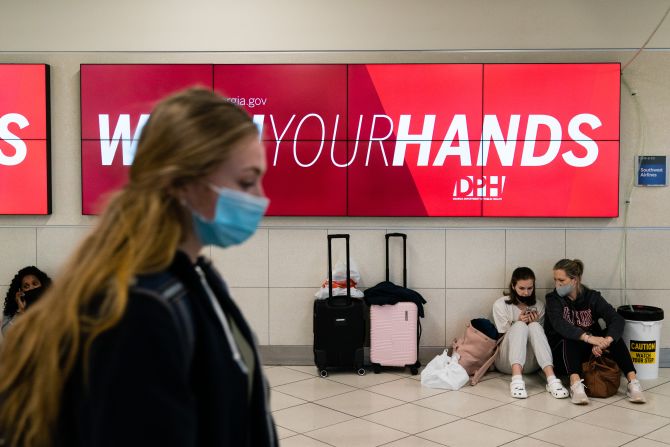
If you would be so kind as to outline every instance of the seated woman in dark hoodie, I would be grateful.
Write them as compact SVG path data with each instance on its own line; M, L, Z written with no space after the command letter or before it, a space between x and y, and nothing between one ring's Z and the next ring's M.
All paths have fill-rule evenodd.
M607 350L610 356L618 365L628 380L627 396L631 402L644 403L645 398L628 350L621 338L625 321L603 297L598 291L590 289L582 284L581 280L584 269L584 263L577 259L562 259L555 264L553 270L555 289L546 296L546 316L544 328L552 351L555 369L558 374L566 374L570 376L570 393L572 402L579 405L586 405L589 401L584 389L581 366L591 355L600 356ZM597 321L602 318L605 322L607 328L601 329Z

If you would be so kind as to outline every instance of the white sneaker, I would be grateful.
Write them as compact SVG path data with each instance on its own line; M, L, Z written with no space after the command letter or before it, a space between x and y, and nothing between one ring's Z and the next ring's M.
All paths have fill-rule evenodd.
M560 379L555 378L546 384L546 391L550 392L553 397L558 399L567 398L569 394L568 390L564 387Z
M585 388L583 384L583 378L570 386L570 390L571 400L572 403L578 405L585 405L589 403L589 399L585 392Z
M641 385L638 379L633 379L627 386L627 395L630 402L637 403L645 403L646 399L643 394Z

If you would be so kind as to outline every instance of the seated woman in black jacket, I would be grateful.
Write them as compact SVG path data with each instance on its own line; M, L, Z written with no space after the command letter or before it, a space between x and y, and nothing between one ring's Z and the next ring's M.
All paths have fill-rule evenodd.
M621 338L625 321L603 297L600 293L585 286L581 282L584 266L583 262L577 259L562 259L555 264L553 271L556 288L546 296L546 318L544 327L552 352L555 370L559 374L566 374L570 376L570 393L573 404L584 405L589 401L584 389L581 366L591 355L600 356L606 351L616 362L628 380L627 396L631 402L644 403L645 399L629 352ZM603 331L598 324L598 319L604 319L606 326Z

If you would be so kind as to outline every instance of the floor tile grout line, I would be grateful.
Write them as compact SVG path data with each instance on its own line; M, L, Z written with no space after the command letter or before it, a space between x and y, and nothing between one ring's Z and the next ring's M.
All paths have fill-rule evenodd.
M645 411L642 409L639 410L630 408L628 406L616 405L617 402L621 402L625 399L621 399L611 404L620 408L623 408L635 411L639 411L639 412L664 418L669 419L667 416L654 413L649 411ZM636 404L640 407L644 407L646 405L644 404Z
M464 419L469 421L472 422L476 423L492 428L510 433L521 436L522 437L531 436L531 435L539 432L549 427L546 427L531 433L527 434L516 432L509 428L505 429L492 425L488 423L470 419L472 417L477 415L473 415L465 418ZM511 442L515 440L510 441ZM501 407L496 407L499 408Z
M382 423L365 419L364 418L371 415L367 415L360 418L368 422L372 422L394 430L403 432L408 434L408 436L416 436L420 433L424 433L424 432L432 430L442 426L447 425L463 419L461 417L455 420L436 425L436 426L414 433L408 433L398 428L392 427L387 426ZM440 412L440 413L452 416L454 416L446 413ZM430 409L425 407L421 407L423 408ZM436 409L432 411L437 411ZM395 442L394 440L390 442Z
M514 433L520 434L523 436L531 436L531 435L547 429L552 426L551 425L540 429L530 433L526 434L516 432L510 429L502 429L498 427L488 424L488 423L470 419L472 417L502 407L496 407L489 410L466 417L466 419L489 426ZM572 419L563 416L559 416L554 414L544 413L538 410L533 409L529 408L521 407L521 408L542 413L551 416L558 417L564 419L563 421L559 422L559 424L567 421ZM514 405L514 403L510 403L507 405Z
M585 412L572 417L559 415L544 410L540 410L523 406L516 403L517 401L509 403L512 405L519 406L531 410L554 416L562 417L569 420L573 420L576 418L592 412L607 406L612 404L610 403L597 402L603 405L593 408L591 408L586 411ZM568 400L568 398L565 399Z
M325 445L333 447L337 447L336 445L328 443L328 442L309 436L305 433L296 433L296 435L293 435L289 437L281 439L287 439L291 437L302 436L303 436L316 441Z
M614 405L618 402L621 402L626 400L625 396L624 398L614 401L605 405L609 406L613 406L627 410L642 413L646 415L650 415L660 417L668 420L668 423L665 425L670 425L670 417L665 415L661 415L656 413L652 413L648 411L643 411L642 409L645 404L636 404L636 407L632 407L619 405Z
M390 409L399 407L408 403L399 399L392 398L388 396L375 393L369 391L364 389L356 389L351 391L332 396L320 399L317 401L313 401L313 403L320 402L324 400L342 396L346 394L352 393L358 391L367 391L378 396L387 398L395 400L400 402L400 404L382 410L374 411L370 413L366 414L360 416L352 415L353 416L360 419L380 412L389 410ZM325 405L320 405L338 411L343 412L345 411L334 409L336 408L329 407ZM345 414L351 414L346 412L345 412Z
M548 444L553 445L560 447L564 447L559 444L541 439L537 438L533 438L531 435L527 435L522 438L519 438L508 442L497 447L503 447L501 446L507 445L514 442L518 441L519 439L528 438L535 440L539 440L540 441Z
M569 419L574 422L582 424L589 426L594 426L601 429L621 434L623 434L634 437L635 438L629 442L631 442L641 437L646 436L644 435L639 435L631 433L621 431L613 428L607 427L593 423L589 423L576 420L572 419ZM656 431L655 429L651 432Z
M318 404L314 402L307 402L301 405L311 404L339 413L351 418L349 419L320 427L302 432L291 429L280 425L275 422L275 424L281 427L289 430L294 431L298 434L303 434L311 432L336 425L341 423L350 421L357 418L346 413L341 412Z
M661 443L661 444L666 445L670 445L670 444L667 444L661 441L654 440L649 438L644 438L644 436L639 436L641 437L636 437L636 438L624 443L617 447L622 447L628 445L637 441L641 439L644 440L648 440Z
M666 444L662 441L658 441L654 439L650 438L645 438L646 436L659 430L663 429L667 427L670 428L670 422L668 422L668 423L650 432L640 436L643 438L648 439ZM666 443L669 445L670 445L670 443Z
M361 417L363 418L377 414L407 405L413 405L422 409L438 412L438 413L454 417L461 418L452 414L441 411L431 408L415 404L416 400L411 402L404 402L400 405L382 410L376 411ZM455 421L450 421L453 422ZM440 424L443 425L445 424ZM389 427L392 428L394 427Z
M381 447L386 446L393 443L406 439L413 437L415 435L410 435L403 438L401 438L387 442L388 443L381 444L375 447ZM445 445L443 444L437 444L440 445Z
M432 396L429 396L425 398L421 398L414 401L406 401L388 396L383 394L377 393L364 389L359 389L363 391L367 391L378 396L392 399L396 400L401 403L392 407L381 410L375 411L371 413L360 416L359 418L362 418L385 411L387 411L391 409L400 407L408 404L412 404L418 400L425 399L439 395L445 393L436 394ZM441 411L432 409L433 411L437 411L441 413L450 415L451 416L458 417ZM319 399L322 400L327 399L331 397L336 397L340 395L332 396L327 398ZM431 408L416 405L422 408L431 409ZM340 411L339 409L335 411Z
M477 415L494 409L499 408L505 405L511 404L513 403L503 403L499 401L491 399L488 400L492 400L495 402L501 404L494 407L489 408L480 412L474 413L470 415L465 416L457 415L452 414L454 413L449 413L445 411L439 410L434 408L428 407L418 404L417 405L437 411L456 417L460 419L465 419L469 417ZM476 396L479 397L483 397L481 396ZM456 421L451 421L454 422Z
M307 431L308 432L300 433L307 435L307 433L311 433L315 431L341 424L347 423L355 420L359 420L379 426L379 427L391 429L409 435L406 437L412 436L412 434L403 431L395 428L387 427L379 423L362 419L362 417L354 417L351 419L343 421L323 427ZM310 437L313 439L323 442L317 438ZM394 440L390 442L395 442Z

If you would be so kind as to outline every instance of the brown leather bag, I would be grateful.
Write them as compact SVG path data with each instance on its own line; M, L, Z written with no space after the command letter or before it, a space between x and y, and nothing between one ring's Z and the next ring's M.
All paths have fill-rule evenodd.
M604 398L612 396L616 394L620 385L621 376L621 372L618 366L614 360L604 355L597 357L591 355L590 360L582 364L583 375L586 394L591 397L597 397Z

